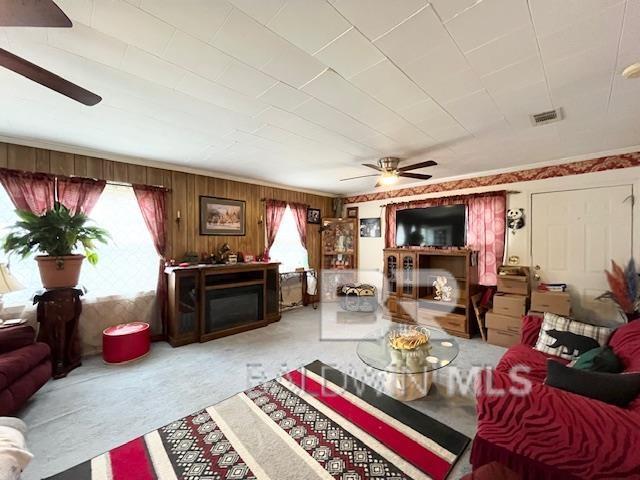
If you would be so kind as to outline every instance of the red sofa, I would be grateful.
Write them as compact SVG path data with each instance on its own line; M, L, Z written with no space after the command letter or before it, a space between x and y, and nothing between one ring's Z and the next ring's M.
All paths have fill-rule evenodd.
M640 396L625 409L544 385L547 355L534 349L542 321L541 317L529 316L524 318L521 343L510 348L505 354L494 371L480 376L476 395L477 399L478 431L473 443L471 461L474 468L496 461L517 472L524 480L589 479L640 479ZM640 372L640 320L618 327L608 343L621 360L626 372ZM531 369L528 374L520 375L532 381L532 390L528 395L494 394L495 390L503 389L508 392L511 386L519 389L521 385L511 379L508 373L513 365L524 365ZM564 363L568 361L552 357Z
M16 411L39 389L51 378L52 367L50 357L50 349L47 344L38 342L34 344L35 334L33 328L26 326L17 326L0 329L0 416L11 415Z

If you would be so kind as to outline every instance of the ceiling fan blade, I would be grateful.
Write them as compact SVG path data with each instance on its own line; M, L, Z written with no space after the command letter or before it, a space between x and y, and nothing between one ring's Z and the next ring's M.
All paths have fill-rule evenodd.
M344 181L356 179L368 177L375 177L379 175L377 174L368 174L370 175L365 175L353 177L345 178L340 180L340 181Z
M44 86L70 98L83 104L89 106L95 105L101 101L101 97L43 68L0 48L0 65Z
M378 171L382 171L382 170L379 166L371 164L362 164L362 165L367 167L372 168Z
M375 188L381 187L382 185L380 181L377 181L375 185Z
M62 10L55 4L53 0L4 0L0 2L0 26L5 27L49 27L68 28L72 27L72 22Z
M434 166L437 165L437 162L430 160L411 165L404 166L398 169L399 172L404 172L417 169Z
M430 175L402 172L398 172L398 176L402 177L418 179L425 180L432 178L432 176Z

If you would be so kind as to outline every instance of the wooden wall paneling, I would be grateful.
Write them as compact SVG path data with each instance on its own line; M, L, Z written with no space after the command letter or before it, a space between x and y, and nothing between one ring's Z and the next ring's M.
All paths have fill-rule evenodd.
M104 164L105 161L103 159L94 157L84 157L85 161L86 169L86 173L87 177L99 179L105 179Z
M195 235L193 231L188 230L189 221L187 218L187 174L173 171L172 174L172 182L173 200L172 204L173 210L170 214L170 218L175 220L178 209L181 213L181 220L179 224L174 221L169 222L172 228L172 236L173 258L181 259L188 250L188 236Z
M75 165L74 158L74 154L52 151L50 153L50 173L66 176L70 176L74 175Z
M8 146L6 143L0 142L0 168L7 168L8 156Z
M212 253L209 242L209 237L200 235L200 221L199 217L200 213L200 196L207 195L207 177L200 175L196 175L194 183L193 205L194 231L194 237L197 247L197 251L202 254L208 254Z
M87 173L88 167L88 159L89 157L81 155L74 155L74 175L81 177L92 177Z
M147 184L155 186L162 186L170 188L171 182L171 173L167 170L156 168L151 167L147 167Z
M113 162L113 176L112 180L116 182L129 183L129 172L127 163L117 162Z
M127 167L127 182L134 184L147 184L147 167L141 165L137 165L129 164Z
M182 213L184 226L189 233L186 239L186 249L193 252L202 253L201 248L198 229L198 221L196 209L196 198L197 194L196 187L196 175L186 175L186 185L185 209Z
M10 144L8 145L7 160L7 168L28 171L36 171L36 149L32 147Z
M50 157L50 151L45 149L36 149L36 163L35 170L39 172L51 172Z
M104 159L102 162L102 177L104 180L111 181L115 181L114 169L115 163L115 162L108 160Z

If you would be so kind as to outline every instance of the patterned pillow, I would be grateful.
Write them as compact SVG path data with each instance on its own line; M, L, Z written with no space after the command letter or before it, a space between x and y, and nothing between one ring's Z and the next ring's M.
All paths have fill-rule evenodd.
M613 329L605 327L600 327L579 322L550 313L545 313L535 349L545 353L553 355L570 360L573 360L580 355L590 350L606 345Z

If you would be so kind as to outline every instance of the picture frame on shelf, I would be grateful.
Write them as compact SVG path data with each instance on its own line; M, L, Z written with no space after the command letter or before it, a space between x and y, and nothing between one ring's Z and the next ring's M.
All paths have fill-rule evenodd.
M319 209L311 208L307 208L307 223L310 224L320 224L321 222L321 210Z
M378 218L364 218L360 219L360 237L369 238L381 238L381 220L378 216Z
M358 207L347 207L346 211L347 215L346 214L347 218L353 218L357 219L358 217Z
M229 236L244 236L246 233L246 202L243 200L238 200L206 196L200 196L200 235Z

